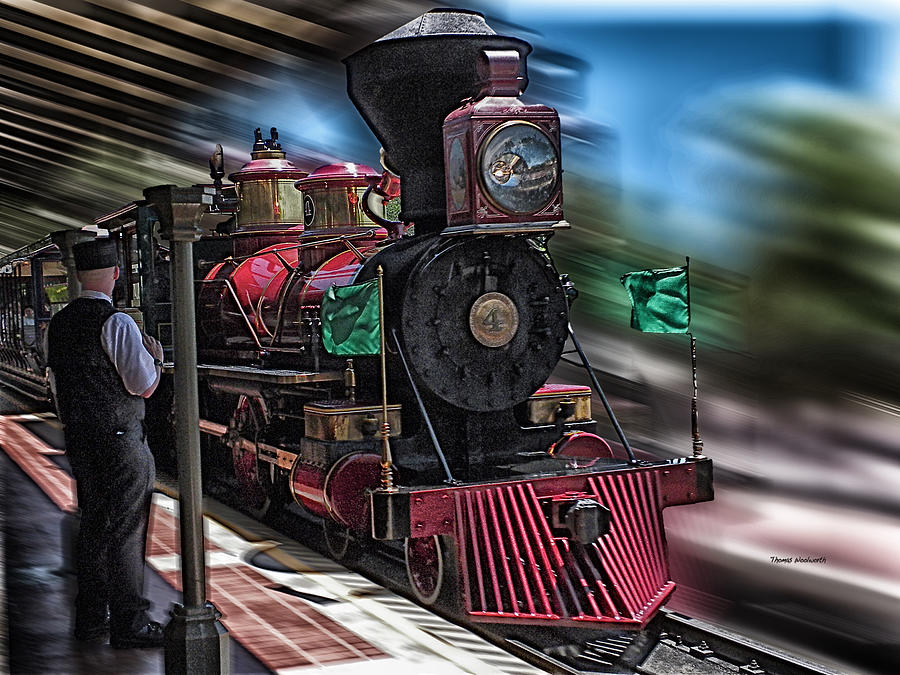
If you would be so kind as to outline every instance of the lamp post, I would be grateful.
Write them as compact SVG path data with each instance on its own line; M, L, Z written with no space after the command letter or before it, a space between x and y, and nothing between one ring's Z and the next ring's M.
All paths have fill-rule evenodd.
M199 221L212 203L213 190L201 187L181 188L169 185L146 189L143 194L159 218L161 236L170 241L174 335L175 389L179 397L175 412L175 431L179 484L179 503L183 604L174 603L171 618L165 629L165 670L166 674L225 673L230 671L228 632L218 620L219 613L206 597L198 400L194 288L192 253L193 242L200 237Z

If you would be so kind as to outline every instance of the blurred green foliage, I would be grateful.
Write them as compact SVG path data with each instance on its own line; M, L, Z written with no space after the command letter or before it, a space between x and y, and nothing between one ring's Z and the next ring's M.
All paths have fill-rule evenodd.
M871 102L841 94L785 85L731 92L707 102L686 120L685 129L720 158L716 171L723 215L737 223L753 244L754 268L748 289L749 308L748 335L750 348L758 357L763 377L790 390L800 388L823 391L865 390L897 393L900 356L897 349L900 317L900 114Z
M681 130L705 176L703 187L711 193L703 220L726 225L741 244L746 274L691 256L691 329L700 344L751 356L754 372L745 374L767 395L839 395L848 391L899 395L900 339L900 113L848 95L784 85L729 91L706 100L685 115ZM679 230L679 210L654 205L652 196L630 194L623 200L613 178L575 165L565 173L565 213L573 228L555 236L550 246L559 269L572 277L581 294L573 309L576 322L607 331L627 331L630 307L618 277L628 271L681 265L691 250L674 250L668 239L645 242L632 237L636 223L660 221L660 231Z
M851 96L784 85L731 91L709 98L685 115L681 130L704 177L703 188L710 193L703 222L724 224L741 245L743 273L691 256L691 328L700 345L747 355L755 366L745 376L767 395L841 395L849 391L894 395L900 394L900 339L900 114ZM636 223L660 223L659 230L677 232L687 217L668 204L655 204L652 196L630 194L623 200L612 176L596 176L576 164L565 173L565 214L574 227L555 236L550 246L559 269L572 277L581 294L573 309L576 322L607 331L627 331L630 307L619 277L627 271L680 266L691 250L672 250L671 238L649 243L632 237Z
M550 246L557 268L570 276L579 291L579 297L573 307L573 314L577 322L599 330L627 333L630 329L631 306L620 278L624 273L645 269L681 266L692 251L676 251L629 236L638 218L651 217L633 201L622 202L610 179L598 181L571 169L564 174L565 215L573 228L555 235ZM732 351L746 350L744 325L746 280L738 274L692 256L690 265L691 307L691 330L704 345Z

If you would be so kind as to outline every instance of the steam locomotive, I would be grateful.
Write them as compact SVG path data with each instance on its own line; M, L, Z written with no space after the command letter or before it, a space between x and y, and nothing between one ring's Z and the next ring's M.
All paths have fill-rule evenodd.
M170 288L168 235L184 200L194 204L196 324L205 463L232 471L245 508L258 515L292 500L322 525L326 547L340 560L368 541L402 542L410 587L421 603L452 606L476 621L632 628L644 627L676 587L669 577L662 508L712 499L712 463L704 457L638 462L627 445L611 444L595 434L590 387L546 384L569 339L576 339L567 319L575 287L553 264L548 243L555 232L570 226L563 220L559 116L549 106L525 104L527 42L496 34L478 13L435 9L347 58L349 96L383 146L381 171L356 163L330 164L307 174L287 159L274 128L267 139L257 130L250 160L226 182L221 147L210 160L212 184L183 189L148 188L143 198L94 220L120 246L121 275L113 301L172 352L172 301L187 290ZM21 390L46 393L40 338L54 310L77 291L70 246L95 233L68 229L0 260L2 375ZM330 354L323 339L323 299L331 289L359 285L377 279L382 342L377 354ZM156 396L153 446L166 449L165 424L178 397L170 385ZM22 318L25 303L35 309L30 341Z

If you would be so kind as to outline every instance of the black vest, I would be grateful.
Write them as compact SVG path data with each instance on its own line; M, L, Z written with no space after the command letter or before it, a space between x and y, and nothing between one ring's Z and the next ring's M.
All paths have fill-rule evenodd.
M70 303L53 317L48 328L48 364L54 374L56 385L56 404L60 419L65 425L92 428L104 431L125 428L144 418L144 401L142 397L130 394L126 389L114 365L102 347L102 326L116 311L108 301L98 299L80 298Z

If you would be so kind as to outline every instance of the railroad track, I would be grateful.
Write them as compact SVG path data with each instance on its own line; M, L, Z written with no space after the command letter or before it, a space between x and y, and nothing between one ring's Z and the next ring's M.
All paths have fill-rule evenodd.
M573 633L554 644L538 644L514 637L505 638L514 653L530 655L530 662L550 672L568 675L621 674L662 675L684 674L697 675L839 675L836 671L786 653L762 643L701 621L663 609L646 630L633 632L617 631L599 634L595 631L591 637L581 640Z

